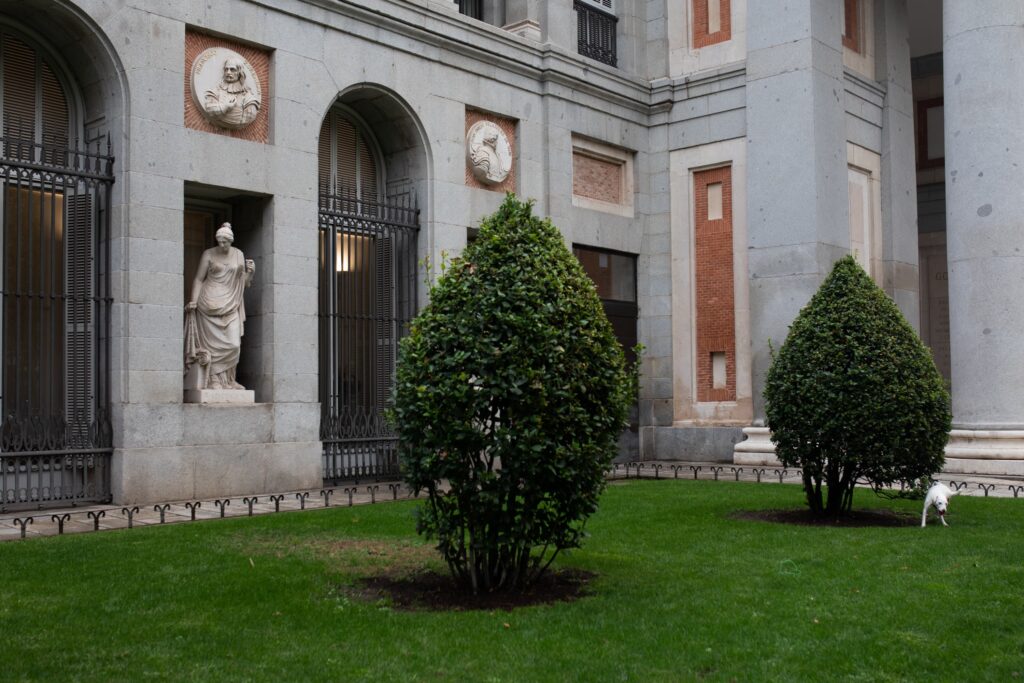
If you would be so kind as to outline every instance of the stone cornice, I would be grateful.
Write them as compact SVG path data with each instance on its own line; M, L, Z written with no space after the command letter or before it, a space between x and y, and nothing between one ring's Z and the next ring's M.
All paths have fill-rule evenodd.
M466 57L466 64L452 65L493 79L495 68L504 74L504 82L515 83L510 77L519 77L543 85L543 93L557 96L559 85L595 100L591 105L607 110L608 103L645 116L652 112L652 94L649 82L644 79L626 75L615 69L549 44L540 45L493 26L465 18L453 11L446 11L428 0L367 0L364 5L340 0L249 0L252 4L319 24L332 30L359 35L358 31L333 19L341 17L413 40L423 45L444 51L447 56L456 55ZM391 48L436 61L442 60L395 40Z
M657 79L651 82L652 102L657 98L669 97L672 101L679 101L735 87L744 87L746 70L744 61L717 68L705 70L691 75Z
M884 101L886 90L882 83L867 78L848 68L844 68L844 86L847 91L880 107Z

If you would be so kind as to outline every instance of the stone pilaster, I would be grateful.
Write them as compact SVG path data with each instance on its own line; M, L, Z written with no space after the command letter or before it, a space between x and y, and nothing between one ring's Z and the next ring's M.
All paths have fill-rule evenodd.
M849 243L843 61L838 10L842 3L802 0L787 4L751 2L748 6L747 112L748 162L747 212L748 230L754 423L765 416L762 395L765 374L771 363L769 341L777 346L785 340L789 324L812 296L836 259L848 252Z
M886 90L881 122L880 179L881 185L882 247L881 252L882 270L879 282L892 298L908 321L917 329L920 319L917 218L917 192L910 52L908 43L909 21L906 0L887 0L876 5L874 43L877 62L876 74Z
M573 7L573 3L569 0L562 2L549 0L543 3L539 12L542 34L542 41L559 47L573 54L577 53L577 14Z

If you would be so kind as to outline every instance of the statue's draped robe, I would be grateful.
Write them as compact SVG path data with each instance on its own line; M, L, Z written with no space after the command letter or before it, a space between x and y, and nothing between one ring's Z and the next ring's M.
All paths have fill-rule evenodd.
M207 274L197 301L197 328L200 348L207 350L210 354L209 377L230 370L230 378L234 380L234 371L239 361L241 338L244 333L245 312L243 295L246 284L246 277L244 257L241 251L232 247L224 265L211 257Z

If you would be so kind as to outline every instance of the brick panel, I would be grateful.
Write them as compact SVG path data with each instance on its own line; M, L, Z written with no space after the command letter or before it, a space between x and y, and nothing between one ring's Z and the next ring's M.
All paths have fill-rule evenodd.
M731 40L731 0L691 0L693 12L693 31L692 48L699 48ZM708 4L712 2L719 2L720 14L720 30L713 33L709 32Z
M731 167L723 167L694 173L695 218L694 223L696 338L696 372L697 400L701 402L736 401L736 368L732 204ZM722 218L715 220L708 220L708 184L722 183ZM726 382L723 388L713 388L712 353L724 353L726 357Z
M193 129L226 136L264 143L269 142L269 119L271 111L270 53L238 42L193 31L187 29L185 37L184 119L186 126ZM260 81L261 95L260 113L251 124L240 130L225 129L214 125L206 120L193 101L191 93L191 73L194 60L205 50L212 47L223 47L235 51L249 62Z
M579 151L573 151L573 195L616 204L623 204L623 172L624 164L620 162L609 161L591 156Z
M472 126L481 121L489 121L497 125L505 134L508 139L510 147L512 162L509 174L502 183L494 185L485 185L476 179L468 162L466 163L465 176L466 185L471 187L505 193L505 192L516 192L517 141L516 136L517 120L466 108L464 139Z

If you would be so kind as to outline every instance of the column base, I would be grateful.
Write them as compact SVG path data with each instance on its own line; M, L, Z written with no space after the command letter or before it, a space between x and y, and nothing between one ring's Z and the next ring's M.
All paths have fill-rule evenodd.
M770 438L770 430L766 427L747 427L742 430L746 439L734 445L733 460L734 465L782 467L781 463L776 457L774 444Z
M971 430L955 429L950 431L950 438L945 450L945 465L942 472L962 474L982 474L1024 477L1024 430ZM750 427L742 429L746 439L736 444L733 455L734 465L759 466L782 466L775 455L774 445L770 439L770 429L763 427Z
M969 473L1016 476L1024 476L1024 430L982 430L952 429L945 451L946 459L944 471L952 473Z

